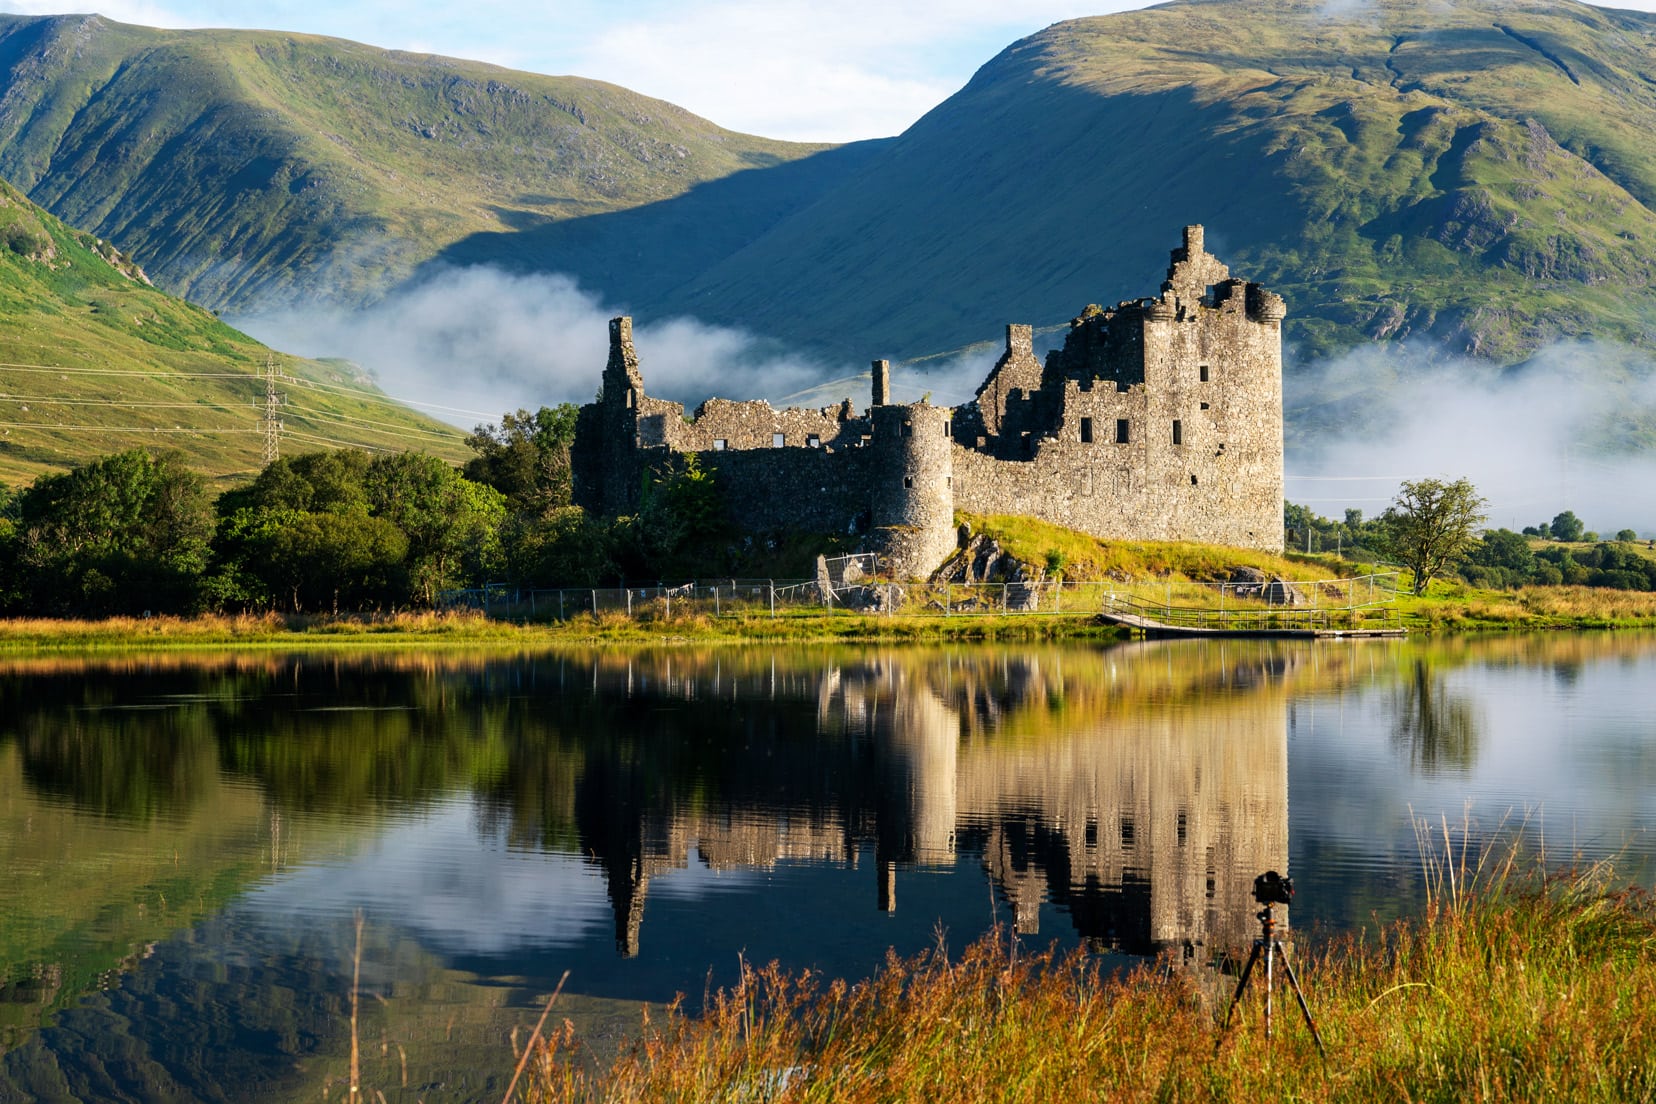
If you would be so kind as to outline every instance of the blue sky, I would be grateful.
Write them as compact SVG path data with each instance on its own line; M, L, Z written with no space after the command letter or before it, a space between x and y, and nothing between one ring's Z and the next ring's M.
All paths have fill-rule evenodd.
M1135 0L891 0L570 0L470 0L460 3L425 0L261 0L108 0L94 9L118 21L154 26L264 28L335 36L384 47L479 59L516 69L603 79L679 104L726 127L782 139L836 141L894 135L963 85L975 69L1009 43L1059 20L1147 6ZM85 0L0 0L0 11L38 14L89 10ZM1614 6L1656 11L1656 0L1624 0ZM1381 0L1329 0L1347 6Z

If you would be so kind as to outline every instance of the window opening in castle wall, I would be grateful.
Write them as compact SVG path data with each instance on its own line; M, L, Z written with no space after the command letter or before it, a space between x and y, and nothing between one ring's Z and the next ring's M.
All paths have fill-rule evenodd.
M815 434L810 434L807 438L807 446L811 448L820 448L821 445L820 436Z
M775 433L773 436L773 447L783 447L785 444L785 435L782 433Z
M1210 378L1210 368L1208 364L1204 363L1199 365L1199 378L1200 382L1208 382Z
M1130 443L1130 427L1128 419L1118 419L1116 423L1116 443L1121 444L1125 444Z
M904 487L907 489L912 489L914 482L913 477L904 477Z
M1172 444L1176 446L1182 445L1182 424L1180 419L1174 419L1172 422Z
M713 446L714 450L719 451L724 451L728 446L728 440L723 438L714 439Z
M1093 436L1093 421L1091 417L1082 417L1080 424L1080 439L1082 443L1092 443L1094 439Z

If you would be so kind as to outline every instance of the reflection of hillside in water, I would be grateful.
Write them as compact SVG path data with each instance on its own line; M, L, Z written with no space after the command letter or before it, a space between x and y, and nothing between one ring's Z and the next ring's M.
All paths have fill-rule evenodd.
M582 847L606 868L622 953L637 952L650 879L697 857L714 868L761 866L792 859L855 865L872 850L875 904L896 909L901 869L955 863L959 853L978 855L1022 932L1036 933L1043 901L1062 906L1086 941L1142 954L1168 946L1230 946L1252 937L1251 877L1287 864L1286 679L1295 653L1213 645L1010 653L896 651L752 668L721 655L700 663L679 655L590 658L591 685L627 715L606 741L586 744L575 810ZM665 700L698 705L664 714L650 705ZM669 786L663 769L691 774Z

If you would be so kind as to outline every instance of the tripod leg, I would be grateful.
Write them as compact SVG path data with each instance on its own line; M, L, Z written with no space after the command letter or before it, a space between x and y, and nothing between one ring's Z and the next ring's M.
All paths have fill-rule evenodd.
M1326 1052L1312 1015L1310 1012L1294 970L1285 948L1278 943L1277 948L1281 950L1283 964L1295 996L1320 1055L1326 1060Z
M1274 939L1267 941L1265 956L1265 1000L1264 1033L1268 1042L1272 1037L1273 1011L1274 965L1276 943Z
M1231 1017L1244 992L1255 963L1259 960L1261 948L1260 941L1256 941L1253 946L1250 955L1239 980L1221 1026L1221 1032L1227 1028Z

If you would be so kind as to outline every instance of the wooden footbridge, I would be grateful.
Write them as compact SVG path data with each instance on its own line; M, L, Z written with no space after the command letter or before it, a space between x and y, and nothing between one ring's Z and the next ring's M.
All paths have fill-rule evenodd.
M1190 637L1240 637L1306 639L1338 639L1405 636L1400 614L1395 605L1395 574L1284 585L1275 589L1262 587L1263 598L1225 603L1230 584L1218 586L1219 606L1174 605L1170 597L1162 603L1129 593L1106 594L1100 615L1103 620L1129 629L1147 638ZM1297 596L1308 590L1314 597L1308 605L1273 602L1267 599ZM1326 596L1344 599L1337 603L1320 601ZM1359 603L1355 596L1366 593L1366 599Z

